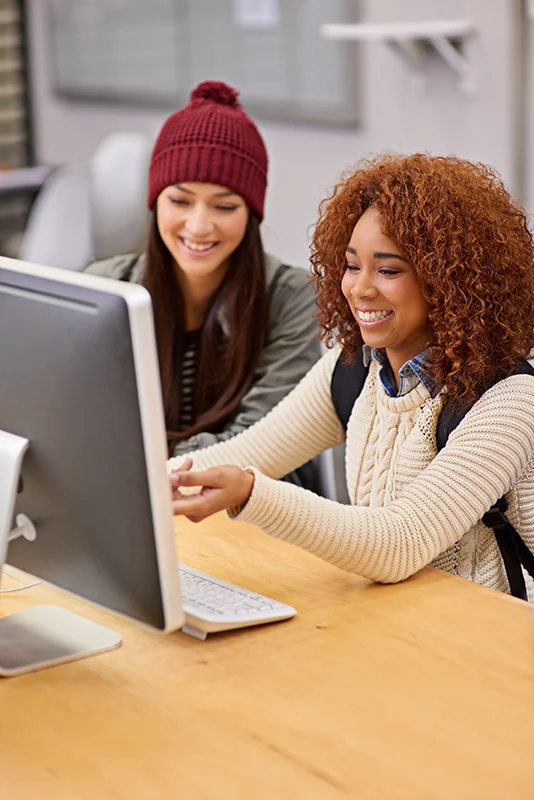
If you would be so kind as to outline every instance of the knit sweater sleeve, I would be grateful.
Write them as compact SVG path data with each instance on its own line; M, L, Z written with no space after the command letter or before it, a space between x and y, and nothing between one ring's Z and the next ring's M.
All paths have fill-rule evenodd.
M257 525L270 535L299 546L341 568L379 582L399 582L422 568L456 542L477 523L496 500L507 492L534 463L534 377L518 375L502 381L485 393L450 436L447 445L403 491L401 496L384 508L346 506L316 496L295 486L271 480L255 470L255 481L251 497L237 519Z
M188 455L193 461L195 470L203 470L215 465L230 464L245 467L251 464L265 475L277 479L294 470L321 452L344 441L345 435L333 408L330 391L330 381L339 352L335 347L319 360L292 391L270 412L255 424L241 433L226 441L170 459L167 464L169 470L178 468Z

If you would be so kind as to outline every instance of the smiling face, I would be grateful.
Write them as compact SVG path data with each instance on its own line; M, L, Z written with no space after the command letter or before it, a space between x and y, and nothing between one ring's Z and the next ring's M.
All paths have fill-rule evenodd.
M347 250L347 266L342 281L342 291L360 328L363 341L371 347L385 349L392 368L396 376L403 364L426 348L430 339L430 330L428 318L429 306L423 295L415 272L393 241L381 231L379 212L371 206L361 216L353 231Z
M209 183L189 182L169 186L161 192L157 199L156 212L157 223L160 235L180 271L192 281L205 278L221 281L229 266L231 254L236 250L245 235L249 214L248 206L242 198L226 187Z

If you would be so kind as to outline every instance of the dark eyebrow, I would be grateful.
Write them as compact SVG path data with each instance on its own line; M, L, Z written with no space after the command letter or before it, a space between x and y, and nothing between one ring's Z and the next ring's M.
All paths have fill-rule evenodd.
M193 191L186 188L183 185L179 184L175 184L174 187L175 188L180 190L188 194L194 195L195 194Z
M238 195L234 191L230 190L226 190L217 193L213 196L218 197L223 197L233 195ZM180 184L174 184L174 188L178 189L188 194L194 195L196 193L193 191L188 189L184 186Z
M405 258L398 254L386 252L374 252L373 257L377 259L390 258L398 259L407 263ZM346 248L346 252L357 256L357 250L349 246Z
M373 257L377 259L390 258L399 259L397 260L405 261L405 260L401 255L393 253L383 252L374 252Z

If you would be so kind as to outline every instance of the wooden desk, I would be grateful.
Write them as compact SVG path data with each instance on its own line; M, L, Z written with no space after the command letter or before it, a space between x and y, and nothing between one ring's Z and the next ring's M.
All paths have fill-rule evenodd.
M527 604L429 569L399 586L375 586L338 570L249 526L232 524L220 515L196 527L182 520L177 523L181 555L186 562L295 605L300 615L290 622L213 637L202 643L181 633L159 636L43 585L15 594L0 595L1 615L43 602L56 602L121 631L125 640L122 649L83 661L0 682L0 783L5 800L202 800L206 798L309 800L352 797L362 800L437 798L476 800L531 800L534 796L534 613Z

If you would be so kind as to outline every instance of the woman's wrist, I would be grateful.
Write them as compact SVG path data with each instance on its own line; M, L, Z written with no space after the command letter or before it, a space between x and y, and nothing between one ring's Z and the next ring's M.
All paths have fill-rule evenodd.
M244 474L249 477L249 486L247 491L246 489L246 496L242 503L233 506L228 508L227 511L228 515L233 518L239 515L244 509L250 499L254 487L255 477L254 473L252 469L247 468L243 470Z

